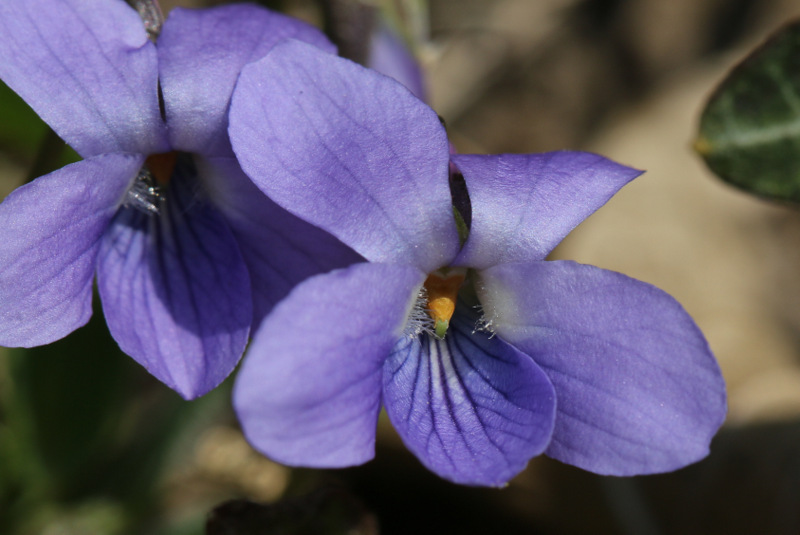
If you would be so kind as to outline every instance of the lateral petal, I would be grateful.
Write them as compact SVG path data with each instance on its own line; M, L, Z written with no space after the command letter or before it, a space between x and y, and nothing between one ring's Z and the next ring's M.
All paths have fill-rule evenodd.
M158 101L158 68L155 48L148 38L138 14L122 0L3 0L0 4L0 78L17 93L69 144L83 157L112 152L153 153L166 151L166 130L160 115Z
M727 414L724 380L703 336L688 314L673 298L655 287L620 274L568 261L501 264L480 273L479 297L496 334L532 357L546 372L556 389L558 408L553 439L546 453L556 459L600 474L623 475L655 473L678 469L707 455L710 441Z
M287 38L295 38L312 44L328 52L335 53L335 48L319 30L299 20L251 4L233 4L207 9L173 9L168 16L158 40L158 52L160 77L171 143L174 149L204 154L208 156L230 154L227 130L227 114L231 95L242 66L265 56L274 45Z
M283 464L316 467L341 467L360 464L373 458L376 423L381 404L381 369L401 331L425 276L413 267L381 264L361 263L345 269L313 277L302 283L268 316L256 333L237 377L233 395L234 405L246 437L254 447L269 457Z
M475 485L501 486L524 469L531 458L542 453L550 442L555 416L556 399L554 390L547 376L529 357L490 333L476 330L474 318L470 322L465 308L460 308L454 316L444 340L425 334L413 337L406 336L398 342L384 368L384 402L388 415L407 446L430 470L453 482Z
M91 315L92 285L99 243L125 192L144 160L143 156L127 154L108 154L74 163L20 187L7 196L0 206L0 345L10 347L29 347L47 344L63 337L86 323Z
M122 349L156 377L188 400L203 395L218 385L235 367L245 349L252 317L252 303L248 273L235 239L221 215L192 188L193 178L174 174L170 182L166 200L160 204L160 214L152 215L132 208L120 209L105 238L98 257L98 286L105 315L111 333Z
M285 209L328 231L370 261L411 264L427 273L449 263L459 246L448 183L448 146L445 133L435 113L396 81L344 59L333 57L310 45L290 40L275 47L265 58L244 68L232 100L229 130L233 147L243 168L259 188Z
M480 269L502 263L543 260L570 231L610 199L620 188L639 175L640 171L623 166L596 154L582 152L561 151L539 154L465 155L452 155L452 160L464 175L472 209L472 221L469 236L454 264Z

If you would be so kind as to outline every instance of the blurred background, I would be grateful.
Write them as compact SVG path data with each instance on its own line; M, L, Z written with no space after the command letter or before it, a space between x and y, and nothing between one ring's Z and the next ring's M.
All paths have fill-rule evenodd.
M428 101L444 119L459 153L539 152L567 148L593 151L646 171L568 237L553 255L616 270L661 287L679 300L703 329L722 367L729 388L729 417L706 460L673 474L622 479L596 476L541 456L503 490L453 486L428 473L402 445L385 419L381 419L376 460L362 467L333 471L289 470L258 455L243 440L229 406L230 381L199 401L186 403L121 354L106 332L98 303L93 323L50 347L26 351L0 349L0 534L245 534L258 533L443 534L696 534L800 534L800 214L792 208L756 199L720 183L691 150L700 110L726 72L773 31L800 14L800 0L388 0L380 4L406 34L425 72ZM0 195L74 157L13 93L0 88ZM359 55L358 35L381 15L365 15L379 0L286 0L264 3L332 30ZM183 0L161 1L163 10L223 3ZM335 28L330 13L339 13L345 21ZM356 27L356 38L348 40L348 28Z

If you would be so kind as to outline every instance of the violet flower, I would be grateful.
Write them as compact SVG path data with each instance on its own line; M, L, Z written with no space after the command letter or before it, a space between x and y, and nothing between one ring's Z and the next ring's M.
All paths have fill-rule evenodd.
M256 189L239 168L227 137L227 111L232 91L242 65L264 56L279 40L292 36L331 51L332 47L321 33L306 24L252 5L230 5L208 10L173 10L162 28L157 46L150 42L139 15L121 0L3 0L0 4L0 77L85 159L37 179L11 193L0 206L0 345L29 347L53 342L85 324L90 316L94 274L110 332L123 350L185 398L197 397L219 384L233 369L244 351L250 330L295 283L312 274L346 264L356 256L333 238L281 210Z
M243 71L232 100L229 133L243 169L275 202L338 237L369 261L304 280L275 308L256 333L235 383L234 405L248 440L260 451L283 464L341 468L373 458L376 423L382 404L406 445L429 469L454 482L501 486L541 453L600 474L630 475L674 470L703 457L726 412L724 380L702 334L680 305L661 290L617 273L566 261L543 261L559 240L639 173L594 154L572 152L524 155L452 156L466 181L472 208L470 233L461 247L448 186L449 142L436 113L389 78L295 41L288 41Z

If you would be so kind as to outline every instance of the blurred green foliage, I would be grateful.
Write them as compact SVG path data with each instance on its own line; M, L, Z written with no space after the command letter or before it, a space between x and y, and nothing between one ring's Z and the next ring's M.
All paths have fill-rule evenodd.
M81 158L51 130L26 103L7 86L0 81L0 151L13 161L29 170L27 179L31 180Z
M36 155L37 149L49 128L23 100L4 84L0 82L0 147L9 154L25 162L31 162Z
M108 333L101 314L96 314L87 325L66 338L46 346L28 349L9 350L2 362L3 388L0 397L0 534L21 535L55 532L61 534L96 533L106 535L158 532L159 484L169 460L188 435L198 430L198 422L217 416L228 403L229 390L226 386L195 402L187 402L159 383L131 359L122 353Z

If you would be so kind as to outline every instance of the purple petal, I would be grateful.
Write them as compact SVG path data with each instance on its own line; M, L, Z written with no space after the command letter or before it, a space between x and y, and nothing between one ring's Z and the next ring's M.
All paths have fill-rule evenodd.
M502 340L483 331L478 331L463 310L457 311L443 340L427 334L401 339L384 367L384 402L388 415L409 449L430 469L439 475L454 482L475 485L501 486L524 469L531 458L542 453L549 443L555 418L555 392L546 375L531 359Z
M135 11L120 0L3 0L0 4L0 78L26 101L60 136L84 157L110 152L154 153L166 150L166 131L159 111L157 89L158 80L156 49L148 39L141 20Z
M591 153L562 151L540 154L466 155L453 155L452 160L464 175L472 208L472 221L469 237L455 263L479 269L502 263L543 260L570 231L610 199L619 189L642 173Z
M401 331L424 275L413 267L363 263L345 269L311 278L297 287L267 318L255 335L237 378L234 391L234 405L248 441L258 450L275 460L286 464L319 467L340 467L364 463L373 457L376 424L381 402L381 369Z
M683 308L670 296L654 287L613 272L570 262L535 262L495 266L480 273L479 295L488 319L498 335L531 356L547 373L556 389L558 413L552 442L546 453L560 460L600 474L629 475L662 472L678 469L707 455L710 440L723 421L726 411L725 387L720 371L702 334Z
M361 257L329 234L292 215L274 203L259 190L243 172L234 157L202 160L201 173L209 190L209 196L223 213L235 235L250 274L254 305L253 316L253 325L258 326L275 304L285 297L294 286L311 276L363 261Z
M171 142L175 149L209 155L231 153L227 137L227 113L231 94L242 67L246 64L261 58L277 43L287 38L300 39L335 54L335 48L319 30L303 22L254 5L234 4L203 10L175 9L171 11L158 40L159 67Z
M448 147L446 135L435 113L393 80L299 42L290 40L277 46L265 59L244 68L231 106L231 141L244 170L275 202L304 219L328 231L371 261L409 263L428 273L452 260L459 246L448 185Z
M368 67L380 73L393 78L404 85L418 98L423 101L427 100L424 85L424 76L420 64L397 34L384 24L380 24L373 34L370 44L370 53L368 63Z
M61 338L86 323L91 315L92 284L99 243L125 192L144 160L142 156L123 154L112 154L92 158L72 164L16 189L0 205L0 334L0 345L11 347L28 347L46 344Z
M214 388L234 369L246 346L252 315L252 305L248 273L234 237L219 213L206 203L194 187L193 177L177 175L172 178L157 217L132 208L121 209L105 237L98 258L98 285L105 315L111 333L122 349L160 380L188 399L202 395ZM179 167L187 164L179 161Z

